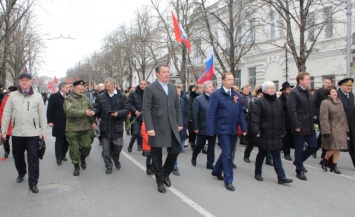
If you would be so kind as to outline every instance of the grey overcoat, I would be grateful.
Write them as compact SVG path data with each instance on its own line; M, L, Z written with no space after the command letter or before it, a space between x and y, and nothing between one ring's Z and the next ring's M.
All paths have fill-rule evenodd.
M157 80L145 88L143 99L143 119L145 123L147 131L154 130L155 132L155 137L149 136L148 142L151 147L171 147L172 143L173 136L175 136L180 145L180 136L178 128L179 126L183 126L182 116L179 102L179 98L174 84L168 83L168 96L160 84Z

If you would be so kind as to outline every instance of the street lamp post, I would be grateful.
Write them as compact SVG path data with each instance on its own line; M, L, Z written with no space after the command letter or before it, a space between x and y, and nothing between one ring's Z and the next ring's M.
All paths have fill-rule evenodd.
M351 0L347 0L347 14L346 12L347 18L347 50L346 55L347 59L346 64L346 75L349 79L350 76L351 68L351 56L352 58L351 51L351 21L352 11L351 13L352 5Z

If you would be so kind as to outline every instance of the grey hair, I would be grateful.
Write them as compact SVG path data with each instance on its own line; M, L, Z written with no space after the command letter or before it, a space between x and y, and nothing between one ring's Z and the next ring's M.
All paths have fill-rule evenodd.
M275 86L274 82L270 81L267 81L263 83L262 86L262 92L265 92L267 88L273 87L274 89L275 87Z
M109 83L107 82L115 84L115 80L113 78L109 77L105 79L105 83Z
M211 84L213 85L213 81L208 80L210 81L206 81L203 83L203 87L204 89L207 88L208 85Z

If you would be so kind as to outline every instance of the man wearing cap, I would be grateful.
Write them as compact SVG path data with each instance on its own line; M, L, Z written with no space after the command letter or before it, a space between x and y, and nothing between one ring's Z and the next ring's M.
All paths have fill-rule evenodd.
M67 97L64 103L64 110L66 114L66 137L69 144L70 150L70 157L74 166L74 171L73 176L80 176L80 170L79 163L81 163L81 167L86 170L86 163L85 158L90 154L91 146L94 138L94 134L93 129L95 129L96 125L93 117L95 113L92 109L93 109L89 100L86 96L85 82L82 80L78 80L73 83L73 90Z
M291 132L291 126L290 119L288 113L287 98L290 92L294 86L290 85L290 83L286 81L282 85L282 89L280 90L282 93L280 97L279 98L282 104L283 108L284 120L286 132L286 135L282 138L283 142L283 148L284 158L289 161L291 161L293 160L290 155L290 148L295 146L294 145L293 136Z
M66 96L69 92L69 86L67 82L61 82L59 86L60 90L56 93L50 95L48 102L47 113L48 126L53 128L52 131L52 136L56 138L55 145L55 149L56 163L61 166L62 161L67 161L66 154L68 150L68 143L66 139L65 133L66 123L66 114L63 107Z
M342 102L346 115L348 125L349 129L349 136L350 140L348 142L348 150L353 163L354 168L355 166L355 114L354 97L354 93L353 95L352 90L354 79L352 78L346 78L338 82L338 84L340 87L338 90L338 97Z
M27 172L25 157L25 151L27 151L27 159L29 175L28 181L30 190L34 193L39 193L37 186L39 175L39 157L38 153L39 145L39 140L45 138L47 122L45 110L41 94L34 91L31 85L31 75L23 72L19 77L19 84L18 91L11 93L5 106L2 118L1 130L3 139L6 139L7 131L9 123L12 122L12 143L15 165L18 172L18 177L16 181L19 183L22 182L24 177Z

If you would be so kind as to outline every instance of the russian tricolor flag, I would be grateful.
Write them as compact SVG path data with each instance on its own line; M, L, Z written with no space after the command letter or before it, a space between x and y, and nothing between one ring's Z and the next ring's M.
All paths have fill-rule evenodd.
M212 80L214 73L214 56L213 47L211 47L206 58L205 63L205 67L200 75L198 79L198 84L202 84L206 81Z
M173 12L172 11L172 16L174 27L175 36L177 41L179 42L183 42L189 50L190 54L192 52L191 48L191 44L186 35L182 27L179 23Z

